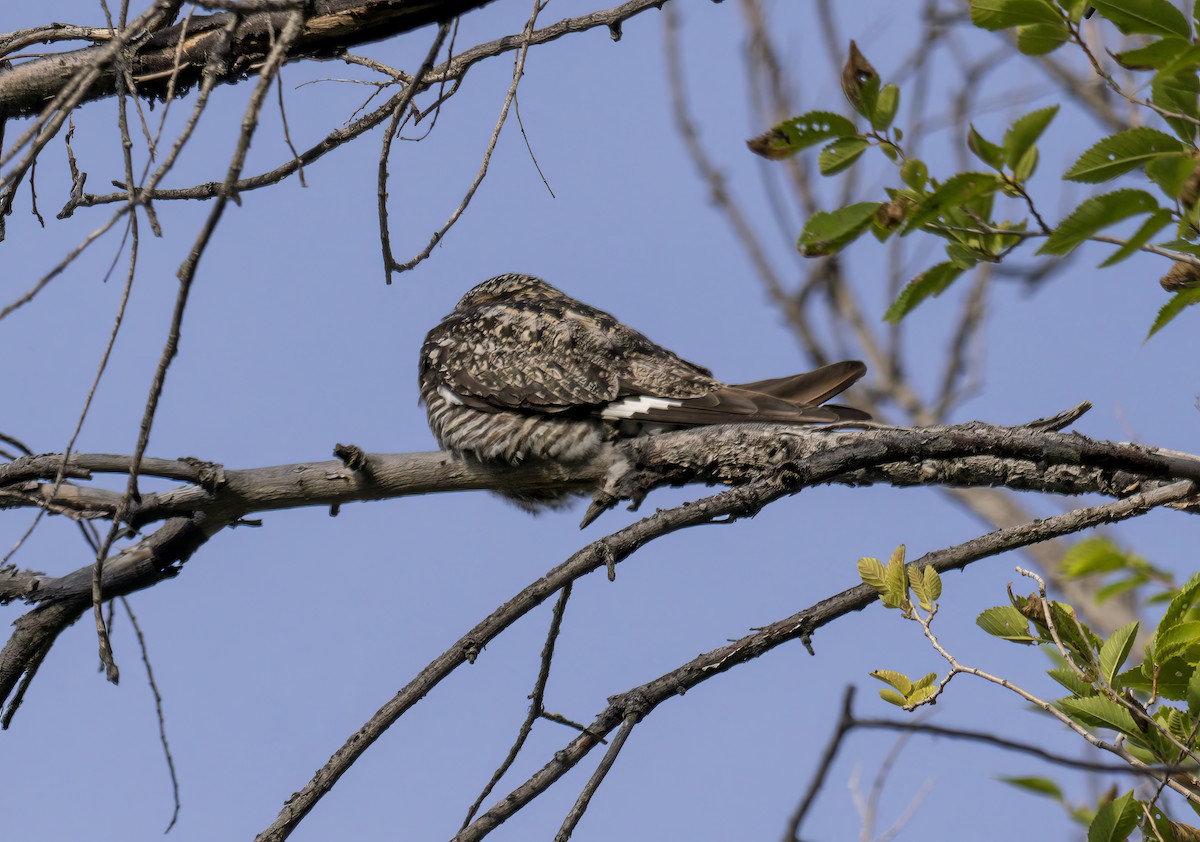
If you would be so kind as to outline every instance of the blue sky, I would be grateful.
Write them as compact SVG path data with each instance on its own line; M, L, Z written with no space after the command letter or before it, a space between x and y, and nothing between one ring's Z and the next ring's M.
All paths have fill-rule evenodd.
M734 382L801 371L807 362L696 178L671 124L662 53L661 14L652 11L627 23L620 43L598 29L532 50L520 92L521 115L552 199L510 121L472 207L423 266L384 285L374 204L379 131L307 168L307 189L294 178L231 205L202 263L148 453L195 457L237 468L326 459L337 441L387 453L433 449L416 392L416 356L423 335L473 284L506 271L535 273ZM177 579L130 598L149 640L184 804L173 840L251 839L365 719L468 627L582 545L638 517L619 509L579 533L579 510L532 518L489 495L471 492L348 506L334 519L321 509L268 513L261 528L228 530L200 551ZM984 529L932 490L834 489L807 490L734 527L694 529L653 543L620 567L614 584L598 574L578 584L567 613L546 707L586 723L617 693L857 582L855 560L908 544L910 557L972 537ZM581 840L778 838L835 720L843 686L857 684L862 715L903 715L876 699L870 669L942 670L915 627L876 606L816 634L816 658L792 644L662 706L634 732L573 838ZM1017 424L1091 399L1097 406L1078 426L1087 435L1189 449L1196 423L1191 314L1145 345L1141 340L1164 296L1155 281L1167 265L1143 256L1101 272L1102 248L1086 247L1069 269L1033 293L1010 281L997 284L986 327L985 389L955 417ZM170 816L170 791L135 640L119 615L113 637L124 680L114 689L96 672L95 637L86 621L61 636L9 731L0 736L11 839L156 839ZM508 747L524 714L549 616L549 604L532 613L434 691L363 757L292 836L295 840L449 838ZM69 439L117 307L124 270L101 282L119 244L111 234L0 328L1 429L40 451L59 451ZM1057 807L1000 785L993 776L1049 773L1030 759L920 737L907 744L882 802L885 827L927 779L932 789L908 826L908 837L970 826L973 839L1006 839L1035 824L1046 839L1071 832ZM392 242L400 260L419 250L455 206L474 173L511 77L507 56L474 67L427 140L393 147ZM176 290L175 272L209 207L159 203L164 239L145 230L129 319L77 447L84 452L130 453ZM740 60L744 36L737 4L681 4L689 85L705 142L762 228L770 227L759 167L742 142L763 128L750 121ZM52 142L36 172L44 231L30 218L24 189L8 222L1 287L11 300L107 216L103 208L55 222L69 183L61 141ZM942 641L963 659L1053 696L1036 654L986 638L973 624L979 610L1000 603L1020 557L1008 555L946 578ZM284 70L289 128L301 148L345 121L365 96L362 87L326 80L363 75L332 61ZM1033 742L1055 742L1061 730L1001 690L960 678L929 716L941 724L996 728ZM810 839L851 838L860 828L846 784L859 768L866 788L893 738L864 732L847 744L807 829ZM773 9L805 108L844 108L808 3ZM840 22L886 78L900 67L921 3L858 3ZM222 177L249 89L223 87L168 187ZM1084 195L1053 180L1101 131L1068 108L1048 131L1042 158L1045 208L1057 218ZM74 146L93 191L121 176L113 100L79 111ZM1180 514L1160 512L1110 533L1185 578L1194 567ZM934 384L957 307L955 292L924 305L907 322L918 385ZM600 756L597 752L492 838L551 838ZM41 524L16 558L20 565L62 574L89 561L70 523ZM996 103L976 124L995 139L1013 117L1054 100L1036 68L1015 63L985 83L1046 94ZM886 308L887 251L868 240L847 261L875 316ZM54 21L100 24L94 4L66 1L6 9L2 30ZM463 20L458 47L521 29L527 5L501 2ZM497 797L522 781L572 735L542 722ZM267 108L246 171L269 169L288 157L275 108ZM363 51L399 67L415 67L433 35L427 29ZM20 510L0 519L0 546L12 546L33 515ZM695 488L654 493L645 511L706 494ZM931 168L951 171L945 131L931 140ZM555 0L541 22L590 11L588 4ZM1099 785L1061 773L1081 800ZM938 257L917 247L909 254L914 273ZM774 258L788 261L790 242L774 237ZM1042 513L1060 503L1030 499Z

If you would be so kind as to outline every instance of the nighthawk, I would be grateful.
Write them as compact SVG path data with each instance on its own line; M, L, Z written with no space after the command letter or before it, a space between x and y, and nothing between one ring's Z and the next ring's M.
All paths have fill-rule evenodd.
M422 347L419 369L420 396L427 409L429 425L443 449L484 462L519 463L541 459L569 465L589 460L605 443L616 438L702 425L755 422L805 424L870 419L868 413L848 407L821 404L846 389L867 371L859 361L838 362L807 373L737 385L716 381L709 370L684 360L600 310L573 299L541 279L521 274L504 274L471 289L445 319L428 334ZM569 490L546 490L504 494L527 510L561 506L574 496Z

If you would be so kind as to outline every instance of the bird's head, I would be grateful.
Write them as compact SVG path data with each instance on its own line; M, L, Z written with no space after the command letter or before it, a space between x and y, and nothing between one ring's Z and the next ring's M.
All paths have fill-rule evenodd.
M455 312L461 312L484 305L498 302L534 299L544 300L557 297L565 297L561 292L541 279L525 274L505 274L490 279L476 286L464 295L455 308Z

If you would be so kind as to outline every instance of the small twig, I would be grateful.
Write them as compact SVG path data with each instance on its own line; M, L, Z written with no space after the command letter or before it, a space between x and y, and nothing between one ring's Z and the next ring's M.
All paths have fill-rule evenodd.
M637 711L626 714L621 726L597 767L564 820L554 838L554 842L567 842L570 838L596 792L613 765L632 730L640 720L640 715Z

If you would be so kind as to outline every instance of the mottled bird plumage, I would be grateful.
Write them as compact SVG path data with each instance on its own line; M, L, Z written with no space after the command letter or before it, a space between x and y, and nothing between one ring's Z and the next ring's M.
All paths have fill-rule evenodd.
M429 333L422 348L419 371L420 396L426 406L430 427L442 447L459 455L483 461L516 464L533 459L572 464L588 460L609 439L672 428L710 424L757 422L802 424L868 419L868 414L848 407L818 406L856 381L866 370L861 362L841 362L807 373L735 386L716 381L709 370L684 360L600 310L573 299L542 280L527 275L509 274L486 281L465 294L452 313ZM551 490L505 495L530 510L568 502L572 492Z

